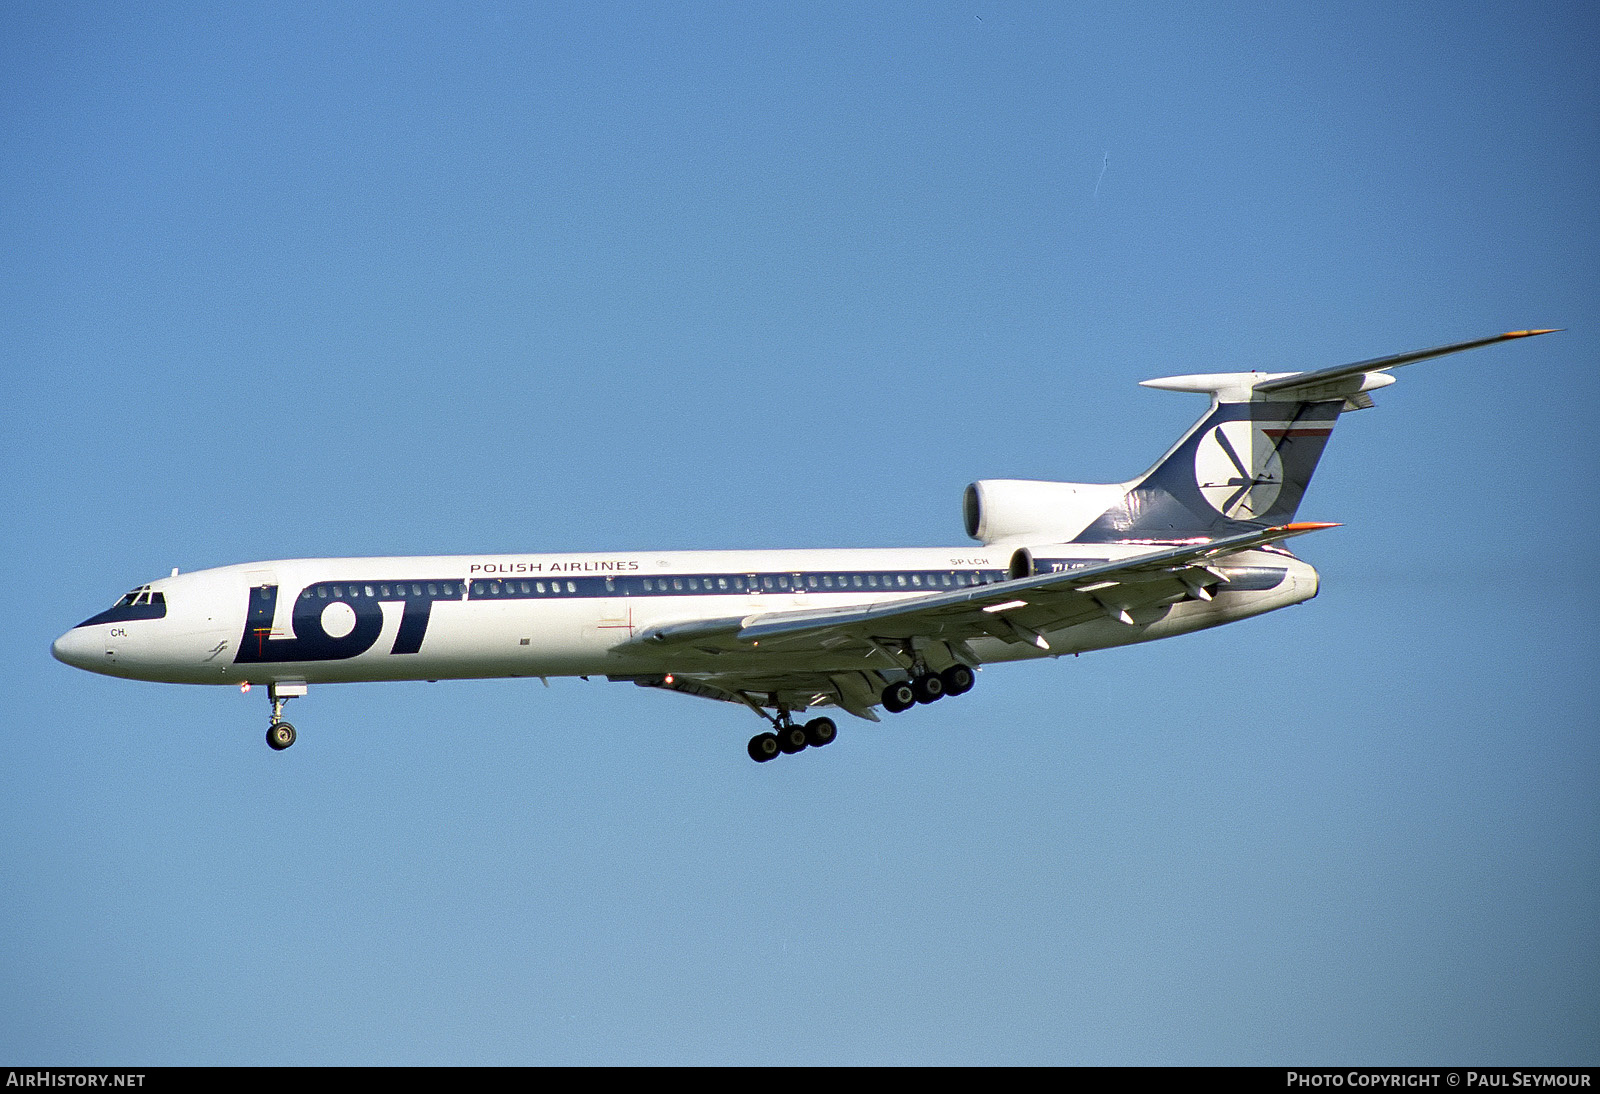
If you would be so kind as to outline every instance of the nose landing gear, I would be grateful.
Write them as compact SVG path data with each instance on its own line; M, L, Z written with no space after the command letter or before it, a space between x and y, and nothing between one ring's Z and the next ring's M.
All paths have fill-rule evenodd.
M268 685L269 697L272 704L272 718L266 737L267 744L275 751L282 751L292 746L297 738L297 733L293 725L283 720L283 708L288 699L306 696L308 686L302 682L275 682Z

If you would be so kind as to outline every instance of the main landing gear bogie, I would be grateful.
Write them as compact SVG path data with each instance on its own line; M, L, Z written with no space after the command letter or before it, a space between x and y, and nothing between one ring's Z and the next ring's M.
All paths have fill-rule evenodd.
M900 713L918 704L930 704L945 696L959 695L971 690L975 683L975 674L969 666L959 663L938 673L929 671L920 673L907 680L889 684L880 695L881 703L889 713Z
M784 721L776 725L774 730L756 735L750 740L747 750L752 760L763 764L781 754L795 754L808 747L821 747L834 741L837 735L837 727L831 718L821 717L802 724L791 721Z

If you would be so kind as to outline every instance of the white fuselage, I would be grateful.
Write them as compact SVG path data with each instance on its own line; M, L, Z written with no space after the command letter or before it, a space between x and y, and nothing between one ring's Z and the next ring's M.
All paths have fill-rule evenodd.
M751 643L748 649L710 653L680 646L658 652L629 640L653 627L890 601L1007 579L1010 548L949 548L495 555L303 559L236 565L171 576L143 586L143 602L113 609L63 634L52 649L64 663L113 676L179 683L220 684L600 675L757 670L847 670L861 667L860 651L786 653ZM1161 638L1225 623L1309 599L1318 589L1315 570L1282 550L1249 551L1228 561L1249 575L1221 588L1215 598L1170 604L1133 626L1111 619L1089 621L1049 634L1049 649L995 639L975 639L969 648L982 663L1043 657ZM1054 553L1082 561L1120 559L1151 550L1142 546L1087 544L1057 548Z

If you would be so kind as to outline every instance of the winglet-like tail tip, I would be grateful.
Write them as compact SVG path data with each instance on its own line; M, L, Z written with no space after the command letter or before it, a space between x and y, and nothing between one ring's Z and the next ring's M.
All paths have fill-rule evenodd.
M1339 527L1343 525L1338 522L1295 522L1280 526L1278 530L1288 533L1296 534Z
M1540 335L1550 333L1556 333L1565 330L1565 328L1552 328L1548 329L1535 329L1507 332L1501 337L1510 338L1516 338Z

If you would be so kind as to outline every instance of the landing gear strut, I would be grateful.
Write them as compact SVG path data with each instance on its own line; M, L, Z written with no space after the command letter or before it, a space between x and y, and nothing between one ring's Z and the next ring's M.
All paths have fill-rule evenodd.
M268 690L273 712L266 738L269 747L276 751L285 750L295 743L297 736L294 726L283 719L283 708L288 699L305 696L308 686L303 683L271 683Z

